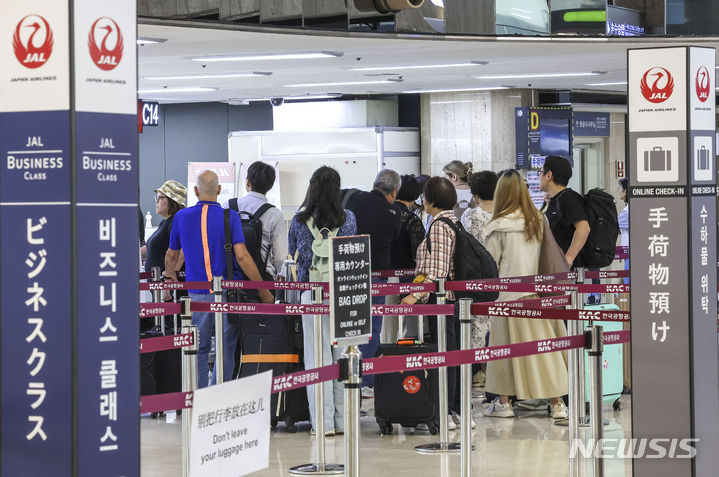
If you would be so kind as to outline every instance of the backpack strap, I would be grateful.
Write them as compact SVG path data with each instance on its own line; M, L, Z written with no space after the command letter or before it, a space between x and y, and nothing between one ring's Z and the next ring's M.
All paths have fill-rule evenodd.
M224 246L226 261L226 273L229 281L230 280L234 279L233 268L233 248L231 235L230 218L230 209L224 209L224 233L225 241ZM238 205L235 198L235 206Z
M353 188L346 190L344 197L342 198L341 205L342 208L345 209L351 197L358 192L360 190Z
M438 221L440 221L448 225L456 234L458 229L454 222L449 219L450 218L444 217L440 217L440 218L433 220L428 230L426 239L427 243L427 250L431 255L431 245L430 232L433 225Z
M229 209L231 209L235 211L235 212L239 212L238 204L238 200L236 197L234 198L229 199L228 203Z
M265 203L257 209L253 217L257 220L259 220L262 215L271 208L275 207L274 206L274 205L267 202L268 203Z

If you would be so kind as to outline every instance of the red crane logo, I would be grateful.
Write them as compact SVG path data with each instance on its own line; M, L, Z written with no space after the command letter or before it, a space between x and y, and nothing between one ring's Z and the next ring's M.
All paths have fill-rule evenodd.
M52 31L47 21L41 16L34 14L26 16L17 24L13 38L13 45L15 56L22 65L28 68L34 69L43 66L48 60L52 52L54 40ZM34 29L23 42L23 32L30 28ZM41 40L42 42L38 47L38 44Z
M674 88L674 80L670 72L664 68L660 67L653 67L646 71L643 76L640 85L641 91L644 97L649 101L653 103L661 103L667 100L672 95ZM651 80L651 86L648 84Z
M710 78L708 69L704 66L701 66L697 72L695 84L696 91L698 99L702 102L706 102L710 95L711 88L710 85Z
M93 24L90 30L88 43L90 55L97 67L105 71L109 71L117 67L122 58L124 45L120 28L112 18L106 17L99 17ZM107 46L110 41L114 41L114 46L112 50ZM98 44L97 38L102 35L102 38ZM105 31L103 35L102 30Z

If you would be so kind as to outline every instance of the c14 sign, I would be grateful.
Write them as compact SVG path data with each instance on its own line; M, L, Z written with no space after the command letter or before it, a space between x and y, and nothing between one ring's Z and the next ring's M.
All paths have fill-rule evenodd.
M158 126L159 122L159 103L151 103L141 102L141 114L142 122L143 126Z

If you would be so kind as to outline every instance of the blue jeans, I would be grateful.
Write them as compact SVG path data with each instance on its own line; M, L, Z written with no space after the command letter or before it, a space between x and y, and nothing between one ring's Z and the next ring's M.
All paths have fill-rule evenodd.
M197 358L198 368L198 388L202 388L212 385L216 384L216 369L213 369L212 377L210 378L209 373L208 358L211 347L211 339L214 334L215 326L215 313L209 312L193 312L192 323L198 327L199 337L199 341ZM224 356L223 375L224 381L231 381L234 368L235 351L239 335L239 328L228 323L226 313L223 317ZM215 298L213 294L206 294L190 293L191 301L200 302L214 302ZM225 296L223 293L223 302Z
M374 358L380 343L380 339L382 327L382 316L372 316L372 340L368 343L359 347L362 354L362 359ZM364 375L362 378L362 386L374 387L374 375ZM386 296L372 296L372 305L384 305ZM386 283L385 279L372 279L372 283Z
M344 385L337 380L323 382L323 414L325 431L335 430L344 432ZM305 370L315 368L314 337L314 315L302 315ZM323 356L322 365L326 366L336 362L341 357L342 351L339 347L332 347L330 343L329 322L327 315L322 317L322 338ZM316 420L315 397L316 385L307 386L307 393L309 404L311 422L314 428ZM301 296L301 303L306 304L312 303L311 291L304 291ZM325 304L329 303L325 299Z

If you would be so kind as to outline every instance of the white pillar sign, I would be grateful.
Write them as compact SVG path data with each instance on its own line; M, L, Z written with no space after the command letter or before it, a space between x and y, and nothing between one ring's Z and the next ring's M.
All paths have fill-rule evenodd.
M227 382L195 391L193 401L190 459L190 477L240 477L267 468L269 463L270 415L270 394L272 378L272 371L267 372Z
M716 205L715 122L715 52L714 48L677 47L628 51L629 170L630 221L632 342L632 437L638 439L688 440L696 450L695 459L675 458L669 444L664 455L633 459L633 476L638 477L660 477L716 475L719 459L719 384L717 333ZM654 441L650 446L661 445Z

